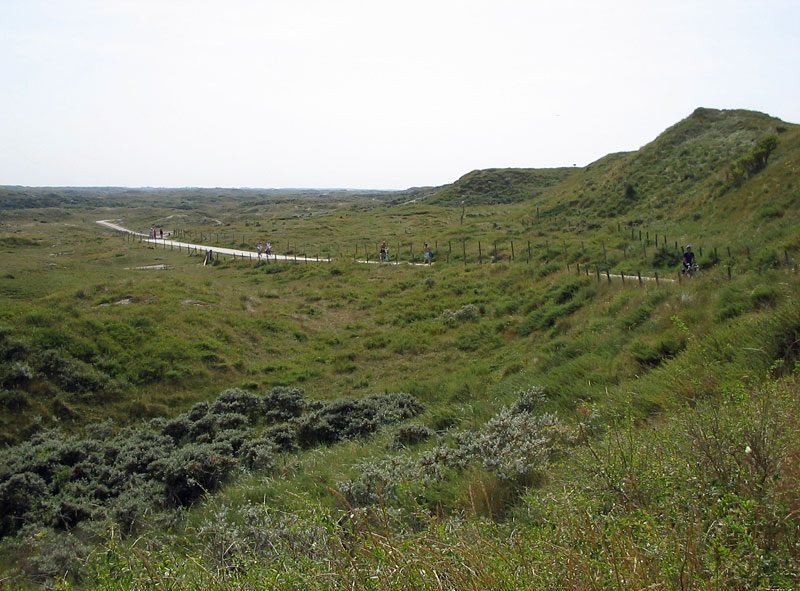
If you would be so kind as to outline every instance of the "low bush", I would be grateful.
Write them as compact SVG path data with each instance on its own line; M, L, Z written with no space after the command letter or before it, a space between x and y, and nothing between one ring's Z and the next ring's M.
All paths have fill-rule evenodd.
M422 453L416 458L405 455L363 464L358 467L359 475L356 479L337 483L347 502L354 506L361 506L400 500L403 492L416 497L415 502L436 502L435 495L413 487L423 484L427 486L442 483L471 466L476 466L508 483L511 488L520 492L524 486L536 480L547 465L559 452L574 444L578 437L578 431L563 424L554 414L546 413L535 414L543 401L544 392L539 388L533 387L519 391L517 401L510 407L505 407L480 429L458 432L453 435L454 445L441 445Z
M8 411L14 411L25 408L29 405L28 395L24 392L19 390L10 390L0 389L0 407Z
M301 440L306 447L372 433L382 425L394 424L421 413L422 407L408 394L373 395L360 400L305 404L301 390L277 388L260 398L241 390L225 390L213 403L197 403L190 411L170 420L159 418L114 432L111 422L87 427L85 437L69 436L57 430L40 432L21 444L0 449L0 539L30 526L70 530L84 521L109 518L118 523L123 534L140 530L147 515L190 504L223 485L239 464L248 470L269 471L274 467L276 454L297 451ZM269 425L258 438L254 436L262 424Z
M217 398L209 408L209 413L219 415L230 413L234 413L252 418L259 410L260 401L258 397L242 389L235 388L223 391Z
M48 349L37 356L38 370L66 392L82 394L101 392L111 386L109 377L84 361L79 360L60 350Z
M421 405L406 393L383 395L372 395L360 400L344 399L327 404L303 417L298 422L298 439L301 445L305 447L320 444L330 444L342 440L366 435L375 431L379 426L396 423L417 415L423 410Z
M208 492L212 492L220 487L235 465L230 449L212 444L190 444L178 450L161 463L159 471L166 486L166 493L169 499L176 505L188 505Z
M305 407L304 393L302 389L281 387L276 387L264 396L261 401L261 408L266 421L269 423L275 423L289 420L301 415Z

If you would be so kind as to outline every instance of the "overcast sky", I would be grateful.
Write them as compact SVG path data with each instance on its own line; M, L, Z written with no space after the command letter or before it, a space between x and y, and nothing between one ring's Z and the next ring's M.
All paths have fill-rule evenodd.
M449 183L473 169L496 167L545 167L585 165L608 153L638 149L698 107L754 109L791 122L800 122L800 2L796 0L485 0L0 0L0 184L96 186L308 187L395 188Z

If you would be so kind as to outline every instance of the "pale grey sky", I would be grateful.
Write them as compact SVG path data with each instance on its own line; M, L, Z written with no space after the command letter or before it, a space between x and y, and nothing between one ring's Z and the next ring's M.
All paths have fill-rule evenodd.
M584 165L611 152L636 150L698 107L754 109L791 122L800 122L800 3L796 0L486 0L0 0L0 184L98 186L180 186L401 188L449 183L472 169L495 167L544 167Z

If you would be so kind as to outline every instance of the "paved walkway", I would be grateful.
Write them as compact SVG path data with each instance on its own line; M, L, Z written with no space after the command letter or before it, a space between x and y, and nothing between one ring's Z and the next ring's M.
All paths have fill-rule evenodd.
M210 250L217 254L224 254L258 261L258 253L254 251L226 248L175 241L164 238L151 238L145 234L133 231L114 223L121 220L100 220L95 223L118 232L141 237L143 242L159 245L182 248L189 250L194 249L201 253ZM280 261L315 262L328 263L331 259L303 257L291 255L278 255L273 253L268 256L269 260ZM377 260L356 260L357 263L370 264L428 266L424 263L400 262L384 262ZM633 274L625 275L600 272L600 278L613 278L639 282L639 277ZM642 276L641 281L653 281L673 283L678 280L670 278ZM589 275L597 274L590 270ZM260 257L266 259L267 255Z
M259 260L258 252L240 249L227 248L215 246L203 245L177 241L165 238L152 238L143 233L133 231L115 223L120 220L99 220L95 223L121 233L140 237L142 242L153 244L159 246L169 247L189 250L193 249L203 253L209 249L215 254L222 254L254 260ZM329 259L314 257L304 257L292 255L279 255L274 253L269 255L262 254L260 259L275 261L317 262L324 263L330 262Z

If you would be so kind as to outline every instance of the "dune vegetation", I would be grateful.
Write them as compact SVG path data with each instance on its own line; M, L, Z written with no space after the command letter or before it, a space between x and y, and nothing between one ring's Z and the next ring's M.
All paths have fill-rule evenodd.
M0 587L99 589L556 589L789 589L800 582L800 308L797 267L800 256L800 127L756 112L699 109L636 152L612 154L584 168L474 170L447 187L422 187L401 192L0 188ZM246 248L253 257L219 257L208 265L200 254L103 229L96 220L112 220L139 233L154 228L200 246ZM278 253L319 258L319 262L258 260L255 243L269 240ZM701 268L693 280L679 275L682 249L691 243ZM385 239L392 264L377 264L378 246ZM423 265L423 244L432 248L434 265Z

